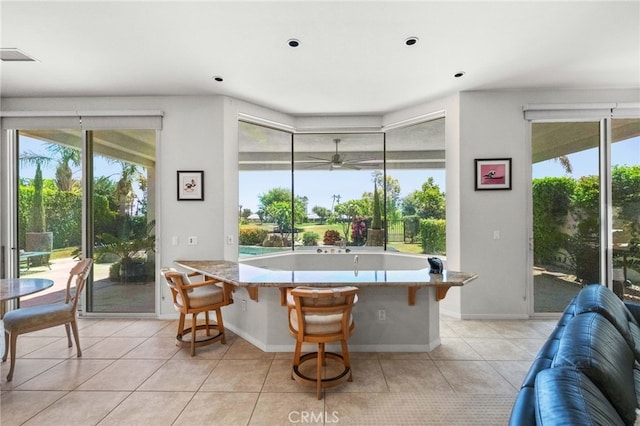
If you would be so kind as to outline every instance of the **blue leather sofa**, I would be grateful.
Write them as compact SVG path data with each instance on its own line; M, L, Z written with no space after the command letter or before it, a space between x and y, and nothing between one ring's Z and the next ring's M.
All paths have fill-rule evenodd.
M611 291L604 286L593 284L584 287L566 308L555 328L537 355L524 380L511 412L510 425L634 425L640 404L640 305L623 302Z

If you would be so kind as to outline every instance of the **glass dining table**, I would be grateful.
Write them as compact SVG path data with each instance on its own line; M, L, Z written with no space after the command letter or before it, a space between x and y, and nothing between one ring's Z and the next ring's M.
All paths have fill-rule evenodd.
M18 300L18 307L19 305L19 298L28 295L42 291L53 286L54 282L53 280L40 278L9 278L5 279L0 279L0 317L3 317L6 310L6 305L9 300L16 299Z

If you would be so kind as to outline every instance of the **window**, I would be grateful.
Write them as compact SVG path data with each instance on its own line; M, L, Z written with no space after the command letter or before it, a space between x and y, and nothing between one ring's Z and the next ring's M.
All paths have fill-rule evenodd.
M239 257L294 250L390 250L414 253L445 254L445 160L444 117L383 133L291 133L241 121L239 125Z
M525 108L525 118L532 120L532 160L533 181L532 185L533 227L533 313L560 312L582 285L593 283L607 284L621 299L638 301L640 294L640 280L637 249L640 230L640 123L637 111L620 104L607 105L589 105L582 109L563 109L562 105Z

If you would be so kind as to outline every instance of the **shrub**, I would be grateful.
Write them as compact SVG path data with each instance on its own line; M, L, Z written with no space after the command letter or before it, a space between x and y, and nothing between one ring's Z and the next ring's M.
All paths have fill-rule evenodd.
M335 245L336 241L337 241L341 240L341 236L339 232L335 230L327 230L324 235L323 239L323 243L326 245Z
M264 241L268 234L268 232L266 229L258 227L243 227L239 229L239 235L238 239L240 245L260 245Z
M357 216L352 219L351 228L351 236L352 244L357 246L362 245L365 243L367 236L367 223L365 218L361 216Z
M412 244L417 237L418 237L420 229L420 220L419 216L415 215L411 215L403 217L404 232L404 236L405 244L407 237Z
M436 254L442 254L446 253L446 221L443 219L422 219L420 222L420 233L423 253Z
M576 185L574 179L563 177L547 177L533 180L532 185L533 218L534 262L539 265L553 263L555 257L562 249L566 249L569 237L563 230L570 209L572 196Z
M319 234L318 234L314 232L308 231L303 233L302 239L304 247L305 246L316 246L320 237Z

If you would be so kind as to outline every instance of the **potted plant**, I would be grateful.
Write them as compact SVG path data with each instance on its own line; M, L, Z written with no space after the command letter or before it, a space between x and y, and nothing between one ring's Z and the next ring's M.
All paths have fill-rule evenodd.
M132 238L121 238L107 233L100 235L102 242L95 250L96 257L96 261L100 261L104 257L109 254L115 255L119 260L111 266L109 276L113 281L126 282L137 281L135 282L147 281L153 278L153 271L146 267L148 260L148 254L155 251L155 236L151 233L156 221L152 221L146 225L146 227L144 235Z
M36 164L36 169L35 176L33 180L34 191L33 198L33 204L31 212L29 230L25 234L25 250L28 252L37 252L46 253L41 256L37 256L31 259L32 264L48 265L49 260L53 245L53 232L46 232L45 219L45 211L43 197L43 180L41 166L39 160Z

